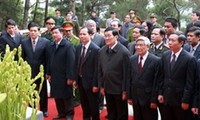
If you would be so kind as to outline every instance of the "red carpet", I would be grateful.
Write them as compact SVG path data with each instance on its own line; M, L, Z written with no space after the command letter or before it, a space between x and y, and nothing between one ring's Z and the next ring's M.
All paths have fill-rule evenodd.
M49 117L47 117L43 120L52 120L53 116L56 116L57 114L57 112L54 100L53 98L49 98L48 100L49 104L48 102L48 107ZM80 105L77 107L75 107L75 113L74 120L82 120L82 110ZM105 117L105 116L107 113L106 109L103 109L100 115L100 120L107 120ZM133 120L133 117L131 116L129 116L129 120ZM62 119L60 120L64 120L66 119Z

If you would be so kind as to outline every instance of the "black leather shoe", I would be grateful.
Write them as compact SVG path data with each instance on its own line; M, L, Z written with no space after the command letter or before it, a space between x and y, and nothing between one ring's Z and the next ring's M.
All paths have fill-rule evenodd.
M67 116L63 115L56 115L58 116L55 116L54 115L53 120L62 119L60 118L65 118Z
M45 117L48 117L48 112L43 112L43 116Z

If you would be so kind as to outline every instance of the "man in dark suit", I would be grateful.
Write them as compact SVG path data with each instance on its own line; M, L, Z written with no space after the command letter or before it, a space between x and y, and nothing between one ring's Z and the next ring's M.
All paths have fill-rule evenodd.
M128 93L128 102L133 105L134 113L134 120L157 120L158 118L157 103L157 89L158 77L160 70L160 58L159 58L151 53L148 52L148 51L150 47L150 40L146 37L141 36L143 37L139 37L136 41L136 54L135 54L130 58L131 68L131 76L130 80L127 85L128 85L127 89Z
M105 95L106 99L107 108L108 114L108 119L111 120L127 120L128 118L128 109L127 105L126 92L127 80L129 79L130 75L129 70L130 63L129 56L130 58L130 53L127 48L117 41L119 35L118 31L114 28L110 27L107 27L104 33L106 45L101 49L99 53L98 78L99 81L98 84L100 88L101 95Z
M52 35L54 42L52 42L48 48L48 61L47 72L47 78L50 79L51 91L51 96L54 97L58 113L59 114L52 119L55 119L66 118L66 120L73 120L74 113L73 100L73 93L71 87L74 79L75 57L75 52L74 48L72 44L70 44L68 40L64 39L63 34L63 29L62 29L58 27L54 27L53 29L52 27Z
M114 28L120 33L122 25L118 22L120 21L114 20L110 23L111 27L113 27ZM127 47L129 42L128 41L128 40L121 35L119 34L119 36L117 40L123 45L126 47Z
M193 99L192 107L191 110L194 115L193 114L193 119L190 120L200 120L200 111L199 113L200 107L200 101L199 103L200 97L199 91L200 81L200 59L198 59L197 62L196 79L196 86L195 93Z
M82 44L78 45L76 49L76 54L75 58L76 64L76 80L75 85L78 85L80 96L81 104L83 112L83 120L100 120L99 115L99 110L98 103L99 93L97 76L98 72L97 73L98 67L98 61L97 63L98 58L98 54L99 48L96 44L91 41L88 29L86 28L81 28L80 30L79 37L81 41Z
M95 21L91 20L88 20L86 23L86 27L89 29L91 37L91 40L97 45L101 48L102 47L105 45L105 41L103 36L97 32L96 25Z
M189 28L187 34L187 39L188 45L187 43L184 47L184 49L187 51L197 59L200 59L200 28L198 27L192 26L194 27Z
M40 65L43 65L44 67L44 75L46 72L46 66L47 62L46 57L46 49L48 45L49 41L47 39L39 37L40 31L40 27L35 23L30 23L28 26L29 34L29 38L22 40L22 58L26 61L27 61L31 68L31 74L32 78L36 77L40 71ZM46 81L44 81L41 89L40 96L40 109L43 113L43 114L46 118L48 115L47 111L48 105L47 89L47 85ZM39 89L41 83L41 79L39 79L35 82L36 86L36 90L40 90Z
M163 76L159 84L159 93L158 98L159 102L164 104L163 111L162 119L165 120L191 120L191 114L190 110L192 101L192 98L194 94L195 84L195 83L196 61L194 57L184 50L183 50L182 46L184 45L184 40L183 35L181 35L177 33L172 33L169 37L169 45L170 51L165 52L162 57L162 70Z
M168 17L165 19L164 26L163 24L166 34L166 36L164 40L163 41L168 47L169 35L174 32L175 32L178 26L178 21L174 18Z
M194 103L195 101L193 108L191 109L193 113L194 114L198 116L195 120L199 120L200 118L200 111L199 113L200 107L200 101L199 103L200 96L199 91L199 87L198 88L197 90L196 88L196 92L195 96L196 94L195 98ZM197 72L196 76L197 75L196 79L198 84L197 86L198 86L200 86L200 59L198 59L197 64L197 70L196 74Z
M21 43L22 38L23 39L22 35L21 35L17 33L16 32L16 24L14 20L10 19L9 18L6 22L5 26L6 30L0 37L0 51L1 57L3 57L5 53L6 45L8 45L12 51L14 48L18 48ZM18 59L16 54L15 59L16 60Z
M199 42L200 38L200 28L195 26L194 26L190 28L189 28L187 32L187 44L184 45L184 49L187 51L198 60L199 58L200 60L200 40ZM198 80L196 80L197 82L195 92L196 92L195 95L194 100L197 99L199 93ZM197 117L199 116L194 115L194 116L193 120L199 120L200 118ZM197 102L196 104L196 101L193 101L193 106L196 106ZM197 74L198 76L198 73ZM194 114L194 111L193 112Z
M191 17L191 23L187 24L185 31L185 35L187 35L188 31L191 27L196 26L194 25L196 21L197 22L199 19L200 21L200 11L198 10L194 10L193 12L192 10Z
M95 21L93 20L88 20L86 23L86 27L88 28L90 36L91 36L91 41L95 43L95 44L101 48L105 45L105 40L103 36L104 35L102 35L98 33L96 27L97 29L97 25ZM99 110L101 111L103 109L104 105L104 98L100 93L99 98Z
M144 36L146 30L145 30L144 26L140 25L135 25L137 26L134 26L132 33L133 42L132 40L130 43L129 42L127 47L131 54L131 55L135 54L135 42L140 36Z

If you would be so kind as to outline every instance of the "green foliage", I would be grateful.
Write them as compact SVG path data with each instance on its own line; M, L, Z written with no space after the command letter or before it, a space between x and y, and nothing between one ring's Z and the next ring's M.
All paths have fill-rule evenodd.
M147 19L148 12L146 12L147 10L148 0L127 0L126 2L122 2L116 3L117 4L111 6L109 10L110 11L114 10L115 11L117 12L117 17L122 21L124 21L124 16L129 13L127 12L131 9L135 10L136 11L136 15L140 17L143 20ZM109 16L109 12L108 11L107 16Z
M1 103L1 102L5 100L6 96L7 96L6 93L1 93L0 96L0 105Z
M35 90L36 84L35 86L34 81L36 81L36 79L41 78L43 83L43 76L44 76L43 72L43 68L41 65L40 71L41 71L36 77L32 79L31 76L31 69L27 62L23 61L21 57L21 49L20 47L18 52L19 54L19 59L18 61L14 61L14 57L17 51L17 48L12 51L10 51L8 46L7 45L6 53L4 57L0 62L0 89L0 93L4 93L8 94L4 101L0 104L0 118L3 120L24 120L26 117L26 110L28 106L28 105L33 106L33 110L31 118L31 120L35 120L36 119L37 107L39 103L39 95L38 91ZM42 83L41 82L40 89L42 85Z
M32 20L38 24L40 26L45 26L43 25L44 23L44 18L45 20L44 15L44 8L39 7L37 10L38 11L32 10L31 12L31 16ZM35 20L33 16L35 15Z
M189 15L191 10L194 6L194 4L192 4L189 2L185 0L153 0L153 1L154 6L148 10L152 12L150 13L155 13L158 17L157 16L158 21L162 26L166 17L173 17L179 20L181 20L178 22L182 22L180 21L183 20L189 22L190 15ZM180 19L178 15L180 14ZM178 12L177 10L178 8Z
M23 0L1 0L0 3L0 30L4 29L5 20L9 18L11 18L15 20L20 26L21 24L21 23L23 16Z
M56 0L54 0L50 3L49 4L50 6L56 9L59 9L60 10L62 15L65 16L66 13L68 9L71 9L71 4L70 0L64 0L60 1Z

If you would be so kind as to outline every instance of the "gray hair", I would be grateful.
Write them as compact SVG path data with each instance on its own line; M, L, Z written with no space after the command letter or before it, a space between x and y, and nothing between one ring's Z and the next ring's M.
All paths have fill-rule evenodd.
M144 41L145 45L150 45L151 43L149 39L149 38L142 36L140 36L136 41L136 42L139 41Z

